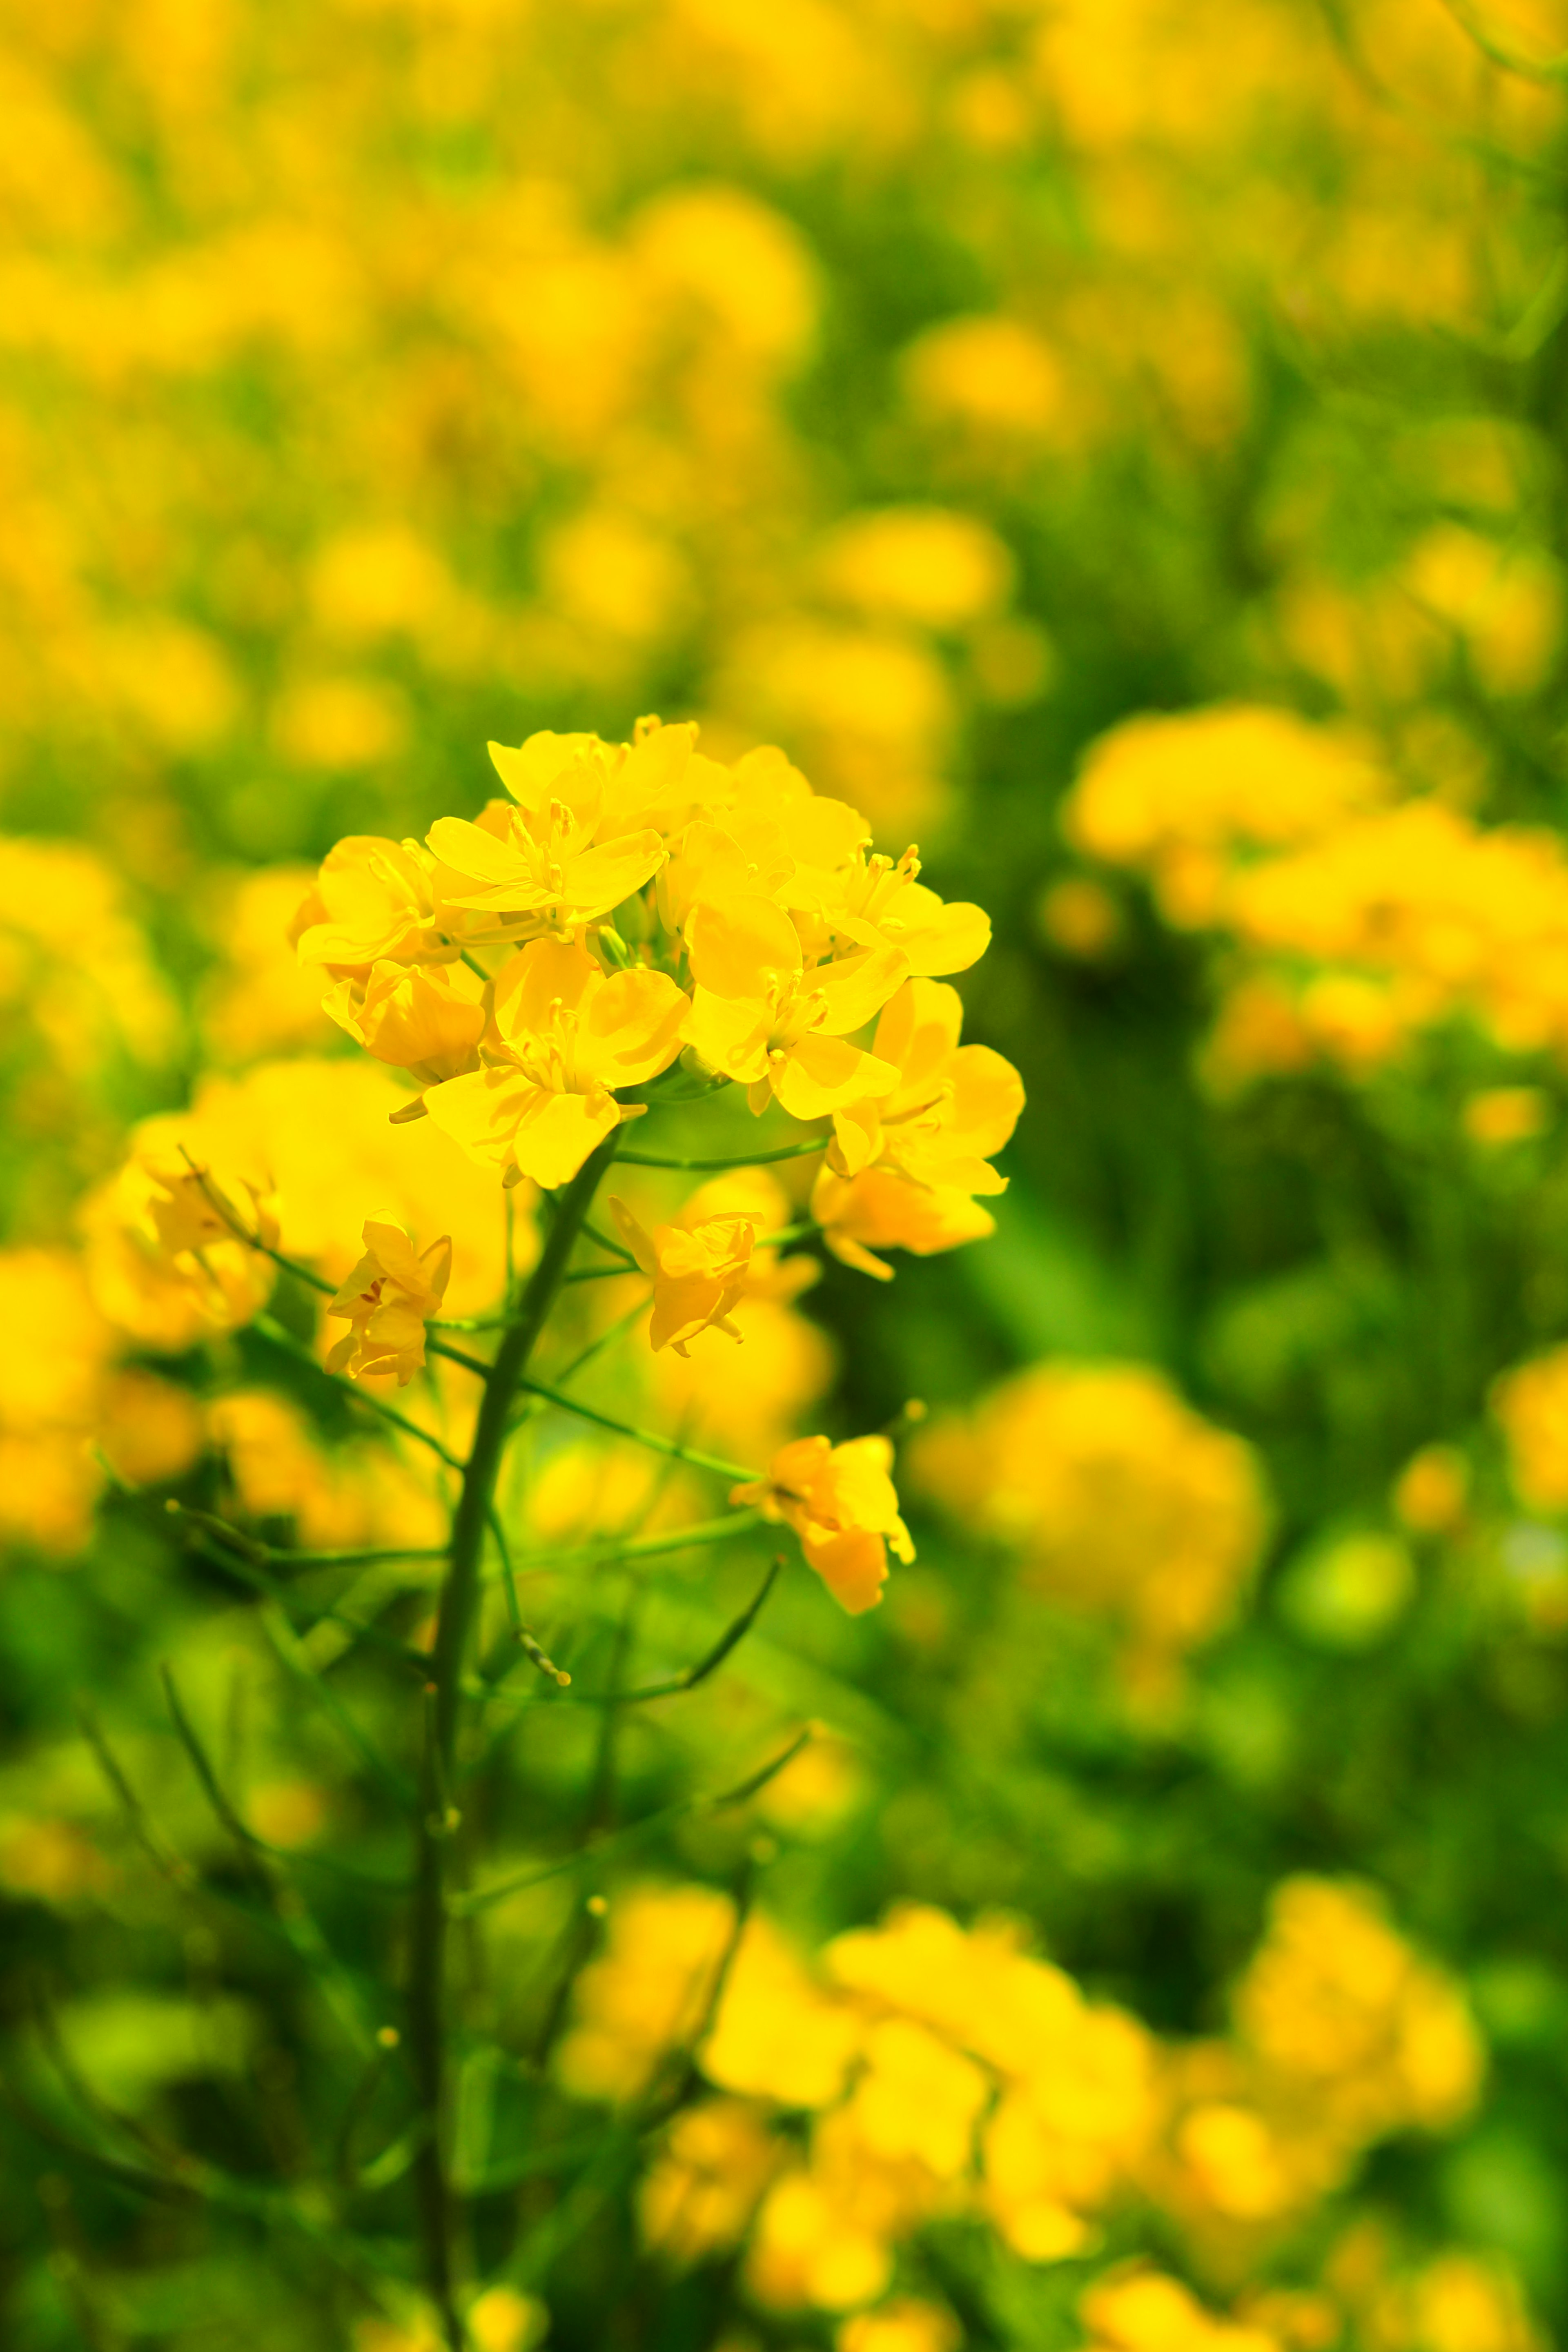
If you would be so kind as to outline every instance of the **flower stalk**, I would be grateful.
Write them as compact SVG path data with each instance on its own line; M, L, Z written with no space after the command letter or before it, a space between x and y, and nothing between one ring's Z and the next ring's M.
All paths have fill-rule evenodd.
M545 1325L600 1181L615 1153L617 1129L596 1147L562 1194L544 1247L489 1367L453 1524L449 1562L441 1594L430 1673L432 1695L428 1711L409 1944L407 2008L410 2056L426 2133L415 2171L428 2284L450 2352L464 2352L467 2337L456 2298L456 2204L445 2143L447 2078L447 1877L454 1829L445 1794L454 1784L466 1659L478 1608L480 1561L516 1389Z

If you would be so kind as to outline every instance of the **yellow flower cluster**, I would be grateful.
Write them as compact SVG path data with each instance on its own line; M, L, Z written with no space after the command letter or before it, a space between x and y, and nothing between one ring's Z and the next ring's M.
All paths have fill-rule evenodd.
M1079 1611L1109 1618L1121 1635L1126 1670L1132 1685L1156 1696L1184 1653L1222 1630L1244 1597L1268 1529L1268 1511L1261 1468L1245 1442L1211 1425L1184 1403L1162 1374L1142 1366L1048 1364L1035 1368L1001 1385L968 1417L939 1421L919 1435L910 1453L913 1475L962 1524L1006 1545L1017 1556L1026 1586Z
M631 2098L648 2086L669 2052L697 2038L702 2074L721 2095L682 2116L643 2184L644 2231L670 2256L687 2261L749 2241L747 2279L765 2305L843 2311L877 2300L890 2282L896 2242L938 2214L981 2212L1028 2259L1057 2259L1090 2242L1094 2217L1127 2188L1156 2121L1156 2053L1150 2036L1121 2010L1088 2002L1066 1974L1025 1954L1014 1932L1000 1926L966 1932L943 1913L914 1906L829 1945L814 1970L765 1918L749 1919L735 1944L733 1906L709 1889L635 1892L612 1910L608 1950L579 1978L576 2024L559 2053L562 2080L580 2096ZM804 2153L773 2129L774 2117L793 2112L812 2119Z
M548 733L489 751L509 799L490 801L477 821L440 817L421 845L350 836L329 856L296 923L300 956L326 975L325 1009L378 1059L407 1070L419 1090L398 1117L425 1115L510 1183L564 1184L618 1125L647 1108L620 1098L684 1059L716 1082L743 1085L755 1115L776 1104L795 1120L834 1122L821 1220L834 1246L849 1255L857 1228L924 1252L990 1229L972 1196L1000 1187L988 1158L1006 1141L1023 1102L1016 1073L987 1048L958 1046L959 1000L931 976L970 967L986 949L990 925L977 907L945 904L919 880L919 858L872 856L867 822L847 803L817 794L779 751L763 748L727 766L697 751L697 727L647 720L629 745ZM635 1241L656 1282L655 1347L722 1322L741 1294L755 1228L726 1217ZM869 1049L855 1038L881 1015Z
M1222 709L1123 724L1090 751L1066 807L1068 836L1089 855L1148 875L1166 919L1184 928L1212 930L1233 943L1237 961L1207 1052L1208 1071L1222 1086L1326 1061L1353 1074L1381 1066L1425 1030L1461 1016L1473 1022L1500 1052L1568 1051L1568 860L1556 835L1516 827L1485 827L1440 800L1420 796L1391 805L1393 786L1348 743L1279 711Z
M942 1911L913 1905L829 1943L813 1965L763 1916L738 1923L730 1898L699 1886L633 1890L612 1908L606 1950L578 1979L574 2023L557 2054L562 2083L581 2098L630 2100L655 2094L668 2067L693 2056L714 2095L680 2111L668 2128L639 2189L643 2234L668 2260L683 2264L743 2247L747 2290L768 2308L856 2311L887 2295L899 2242L939 2217L981 2215L1026 2261L1054 2262L1092 2249L1110 2209L1136 2198L1162 2208L1205 2259L1307 2208L1342 2184L1374 2141L1407 2127L1445 2128L1467 2113L1479 2089L1482 2051L1461 1994L1405 1944L1364 1890L1298 1878L1278 1888L1267 1936L1235 1991L1235 2032L1226 2042L1163 2045L1125 2011L1088 2000L1068 1974L1026 1953L1013 1929L994 1922L965 1930ZM1195 2352L1246 2352L1273 2340L1213 2321L1172 2282L1106 2282L1085 2314L1093 2342L1126 2352L1189 2343Z
M1175 2053L1167 2080L1168 2133L1151 2179L1154 2193L1202 2243L1225 2247L1301 2212L1343 2183L1373 2142L1404 2129L1446 2129L1469 2111L1480 2089L1485 2053L1463 1997L1444 1975L1418 1958L1388 1921L1376 1895L1363 1887L1300 1877L1276 1890L1268 1935L1235 1990L1232 2038Z

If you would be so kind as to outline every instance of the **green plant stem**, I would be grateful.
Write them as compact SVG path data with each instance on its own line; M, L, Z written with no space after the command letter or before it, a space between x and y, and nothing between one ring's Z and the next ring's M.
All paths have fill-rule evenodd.
M734 1481L755 1484L763 1475L753 1469L730 1463L637 1426L616 1420L544 1384L520 1379L517 1384L528 1393L619 1435L634 1440L652 1451Z
M752 1168L824 1151L832 1138L825 1136L770 1150L724 1158L672 1158L625 1150L617 1156L627 1164L694 1171L717 1171Z
M430 1670L432 1682L409 1949L408 2021L410 2053L426 2135L416 2161L416 2177L428 2284L451 2352L464 2352L465 2333L455 2299L453 2249L455 2212L443 2133L447 2067L447 1944L450 1912L446 1882L450 1840L445 1793L456 1784L456 1752L465 1664L479 1601L480 1561L514 1394L545 1324L603 1172L616 1155L618 1129L598 1147L559 1198L544 1247L487 1373L472 1444L453 1522L449 1564L441 1596Z

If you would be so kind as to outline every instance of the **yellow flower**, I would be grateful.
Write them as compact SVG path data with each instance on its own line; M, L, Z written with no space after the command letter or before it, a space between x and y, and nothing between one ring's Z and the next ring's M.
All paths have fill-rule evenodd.
M837 2352L960 2352L963 2334L952 2315L940 2305L905 2296L889 2302L873 2312L862 2312L842 2323L836 2335Z
M779 2164L784 2146L749 2103L719 2097L689 2108L673 2120L660 2153L639 2186L638 2213L642 2241L670 2262L683 2265L732 2251L741 2243L762 2196Z
M679 1051L688 1001L668 977L640 968L606 976L581 946L541 939L526 948L507 965L494 987L494 1042L485 1049L486 1067L433 1087L425 1101L432 1119L477 1158L502 1168L507 1184L525 1175L547 1190L571 1181L596 1145L632 1112L616 1102L611 1089L644 1082L668 1066Z
M1500 1375L1492 1385L1489 1404L1505 1437L1510 1482L1521 1500L1531 1510L1554 1515L1568 1509L1568 1347L1558 1347Z
M963 1190L925 1186L881 1165L864 1170L851 1180L840 1177L825 1164L814 1188L811 1207L827 1248L844 1264L880 1280L890 1280L894 1270L874 1254L875 1249L901 1248L921 1257L988 1237L994 1230L994 1219Z
M440 1308L449 1277L452 1254L451 1237L443 1237L416 1257L405 1231L391 1220L368 1218L362 1230L366 1251L326 1308L328 1316L349 1318L350 1330L334 1344L326 1360L326 1369L354 1375L395 1373L402 1386L425 1364L425 1322Z
M1002 1056L984 1045L959 1046L963 1008L956 990L928 978L908 981L881 1013L872 1048L878 1060L898 1069L901 1083L885 1094L837 1110L828 1165L839 1174L852 1176L879 1160L921 1184L973 1194L1001 1192L1006 1182L986 1163L1009 1139L1024 1105L1024 1090L1016 1071Z
M898 1497L891 1478L892 1447L885 1436L865 1436L833 1448L826 1437L819 1435L791 1442L776 1454L766 1478L735 1486L731 1502L759 1507L766 1517L789 1524L798 1535L807 1561L849 1613L860 1613L879 1603L887 1571L887 1545L905 1565L914 1559L914 1547L899 1512Z
M216 1177L198 1119L166 1114L142 1123L127 1164L84 1204L81 1217L89 1277L97 1303L110 1320L149 1346L178 1352L208 1330L237 1328L266 1305L277 1275L271 1260L237 1235L247 1231L272 1246L280 1239L273 1196L258 1172L237 1173L234 1161L252 1158L241 1138L222 1133L221 1122L213 1122L224 1154L225 1180ZM190 1150L195 1166L182 1156L182 1146Z
M1210 1638L1235 1613L1258 1559L1268 1527L1268 1507L1258 1464L1249 1446L1196 1414L1161 1375L1141 1365L1052 1363L1024 1371L992 1393L969 1424L937 1422L916 1441L915 1470L963 1523L1018 1547L1026 1584L1071 1607L1121 1622L1134 1654L1172 1657Z
M789 895L789 903L805 906L820 915L837 939L852 940L863 947L888 947L901 953L911 974L928 977L968 969L984 954L991 940L991 918L971 902L947 903L918 879L921 865L913 845L898 859L870 853L862 843L853 864L834 873L828 888L815 897Z
M365 973L346 975L327 990L321 1008L377 1060L408 1069L424 1088L478 1067L478 1045L487 1022L479 980L463 967L413 968L385 960L374 963ZM421 1115L423 1097L392 1114L395 1123Z
M734 1213L707 1218L690 1229L676 1224L661 1224L651 1237L622 1200L612 1196L608 1204L616 1225L642 1271L655 1281L654 1300L649 1337L654 1350L671 1344L679 1355L688 1355L687 1342L706 1328L716 1328L739 1341L744 1335L727 1318L746 1290L756 1229L752 1218Z
M666 858L665 844L658 823L680 812L679 794L692 752L696 727L662 729L656 726L632 747L607 745L593 735L541 732L515 750L491 742L490 758L516 806L493 802L479 825L455 817L439 818L426 837L438 864L437 888L442 908L454 910L456 927L467 939L521 941L548 934L563 938L629 898L652 877Z
M431 860L416 842L397 843L377 836L349 835L337 843L321 865L315 887L295 916L294 935L300 961L342 971L364 970L381 959L405 964L453 960L458 952L438 928L431 898Z
M890 1091L898 1076L893 1067L848 1043L848 1035L873 1017L907 975L907 962L900 950L880 947L807 970L796 925L773 900L754 893L696 907L686 932L695 988L686 1038L710 1067L748 1086L751 1108L759 1115L773 1096L793 1118L816 1119L852 1102Z

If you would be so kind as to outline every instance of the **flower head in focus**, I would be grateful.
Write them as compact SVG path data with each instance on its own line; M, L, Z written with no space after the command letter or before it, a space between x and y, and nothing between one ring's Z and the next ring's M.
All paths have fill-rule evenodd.
M881 1013L872 1048L878 1061L897 1069L900 1082L886 1093L847 1105L834 1113L835 1138L814 1190L812 1208L832 1254L858 1270L887 1280L892 1272L873 1252L878 1248L900 1247L923 1256L989 1235L994 1222L973 1196L1001 1192L1006 1183L989 1160L1008 1141L1024 1104L1023 1086L1014 1066L986 1046L959 1045L963 1008L955 989L918 976L908 981Z
M970 902L947 903L918 879L921 863L912 845L898 860L872 853L862 844L852 865L841 868L813 904L802 892L799 899L819 916L836 938L868 948L885 946L902 954L912 975L931 977L968 969L984 954L991 940L991 919L981 908Z
M437 891L455 932L470 940L520 942L547 935L563 939L620 904L649 881L666 859L663 826L686 811L680 788L691 759L696 728L651 728L632 746L605 744L595 735L540 732L516 749L490 743L490 757L511 801L491 803L478 824L453 817L439 818L426 838L437 864Z
M836 1112L830 1166L849 1178L879 1160L927 1187L990 1194L1005 1191L1006 1182L987 1162L1009 1139L1024 1104L1023 1086L1014 1066L988 1047L959 1045L963 1007L955 989L927 978L908 981L880 1014L873 1048L876 1058L897 1068L901 1083L883 1095Z
M453 1244L447 1235L416 1255L404 1228L385 1218L371 1218L363 1226L365 1253L324 1310L330 1317L348 1318L350 1328L333 1346L326 1360L327 1370L353 1375L394 1373L403 1386L426 1361L426 1321L440 1308L450 1274Z
M458 951L443 935L433 907L430 858L416 842L397 843L377 836L350 835L338 842L323 861L314 887L295 916L293 934L300 962L326 966L336 972L363 971L381 960L409 964L454 961Z
M759 1115L774 1097L790 1116L805 1120L821 1118L854 1101L889 1092L896 1083L895 1068L850 1043L849 1035L875 1016L907 975L907 964L900 951L883 946L808 969L797 926L773 900L755 893L697 905L687 926L687 941L696 986L686 1038L713 1070L748 1087L751 1108Z
M688 1354L687 1342L703 1329L714 1327L738 1341L744 1336L727 1318L746 1290L756 1229L752 1218L735 1213L715 1215L690 1227L663 1223L650 1235L622 1200L612 1196L608 1204L616 1227L642 1272L654 1279L654 1301L649 1338L655 1351L669 1344L681 1356Z
M580 945L540 939L510 961L494 986L494 1038L483 1050L484 1067L433 1087L425 1099L431 1118L475 1157L500 1166L509 1185L523 1175L547 1189L571 1181L594 1149L629 1112L614 1098L614 1089L647 1081L667 1067L679 1049L688 1001L668 977L642 968L605 974Z
M995 1230L992 1214L961 1189L928 1187L879 1164L848 1180L839 1177L826 1165L821 1170L812 1197L812 1210L827 1249L843 1264L881 1281L891 1280L894 1269L874 1253L896 1247L923 1257L988 1237Z
M776 1454L765 1479L737 1486L731 1493L731 1503L759 1507L766 1518L789 1524L798 1535L806 1559L849 1614L859 1614L879 1603L886 1577L888 1545L905 1565L914 1559L914 1546L900 1514L898 1497L890 1475L893 1454L889 1440L876 1434L833 1446L825 1435L792 1441Z
M363 974L345 975L328 989L321 1006L333 1021L379 1061L407 1069L423 1088L479 1067L479 1043L487 1023L480 982L463 966L416 968L383 959ZM423 1096L391 1116L399 1122L422 1114Z

